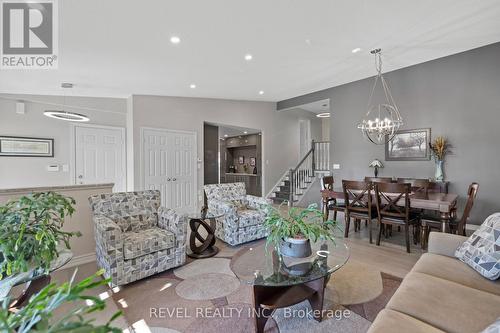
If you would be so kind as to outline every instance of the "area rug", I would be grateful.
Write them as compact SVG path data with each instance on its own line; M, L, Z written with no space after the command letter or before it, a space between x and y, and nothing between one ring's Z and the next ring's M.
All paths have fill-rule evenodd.
M216 257L191 261L186 265L125 286L112 295L113 300L124 313L125 318L133 330L137 332L167 333L180 332L199 332L214 333L218 332L245 333L256 331L252 309L252 290L251 286L240 283L231 269L231 260L237 257L246 250L244 246L239 248L228 249ZM278 309L266 325L265 333L293 332L366 332L374 318L385 306L401 282L399 278L374 270L369 267L351 260L342 268L333 274L326 288L324 309L328 311L328 316L320 323L310 317L310 304L306 301L285 309Z

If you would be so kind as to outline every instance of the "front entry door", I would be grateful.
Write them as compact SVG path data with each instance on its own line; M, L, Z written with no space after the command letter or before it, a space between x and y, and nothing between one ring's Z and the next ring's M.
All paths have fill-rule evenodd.
M195 133L164 130L165 129L142 129L142 161L143 185L144 189L155 189L161 192L162 205L169 208L175 209L180 212L189 213L195 212L196 208L196 187L195 183L196 177L196 137Z
M124 128L98 127L76 126L74 127L75 143L75 157L74 180L75 184L86 184L115 183L113 191L116 192L126 191L125 138Z

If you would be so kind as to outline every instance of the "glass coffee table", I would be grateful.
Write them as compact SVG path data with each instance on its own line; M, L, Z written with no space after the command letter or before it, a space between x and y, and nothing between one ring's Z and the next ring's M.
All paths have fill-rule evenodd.
M316 320L321 321L323 316L323 309L324 289L332 273L341 268L349 260L349 249L342 239L336 239L334 243L329 240L322 240L315 243L311 243L312 255L305 258L299 258L287 257L279 254L274 249L273 245L266 246L265 244L244 250L232 263L232 269L241 281L253 286L254 306L257 332L263 332L267 320L275 309L288 307L306 300L310 302Z

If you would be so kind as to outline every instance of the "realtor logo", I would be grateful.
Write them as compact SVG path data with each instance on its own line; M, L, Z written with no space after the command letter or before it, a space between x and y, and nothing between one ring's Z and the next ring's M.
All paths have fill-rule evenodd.
M57 13L57 0L32 1L12 0L1 0L1 6L1 56L0 69L53 69L57 68L57 55L58 47L57 24L58 20Z

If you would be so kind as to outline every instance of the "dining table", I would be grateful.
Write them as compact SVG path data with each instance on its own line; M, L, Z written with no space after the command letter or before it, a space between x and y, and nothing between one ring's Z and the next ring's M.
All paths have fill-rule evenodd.
M441 232L450 232L449 223L456 211L456 207L458 198L458 194L448 193L441 193L431 192L427 193L419 192L412 192L410 195L410 207L416 209L421 209L435 212L439 214L441 225ZM326 190L321 190L323 205L323 209L325 216L328 216L328 202L332 199L345 199L343 189L340 187L332 190L324 189ZM404 206L404 200L400 200L402 206ZM371 194L375 197L375 192Z

